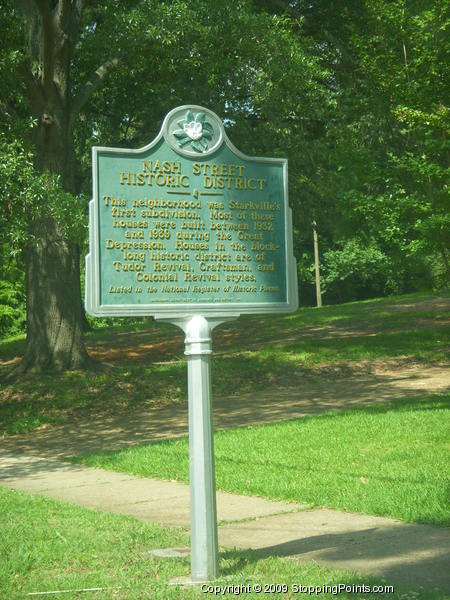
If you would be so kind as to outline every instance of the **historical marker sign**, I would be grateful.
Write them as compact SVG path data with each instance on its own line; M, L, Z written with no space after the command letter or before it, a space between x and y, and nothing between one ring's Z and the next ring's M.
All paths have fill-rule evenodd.
M217 576L218 553L210 374L211 334L214 327L243 313L288 312L297 308L297 278L292 246L292 226L287 194L287 161L282 159L246 157L228 141L221 121L213 112L198 106L184 106L173 110L166 116L159 136L145 148L134 150L93 147L93 199L90 204L90 252L86 258L86 310L93 315L152 315L181 327L185 333L185 353L188 357L188 376L191 513L191 573L193 581L209 581Z
M218 315L294 311L297 306L297 278L292 246L292 225L287 193L287 161L283 159L247 157L236 149L227 138L222 122L213 112L198 106L183 106L173 110L166 116L159 136L146 147L137 150L93 147L93 199L90 204L90 252L86 259L86 308L91 315L143 315L176 316L182 314Z

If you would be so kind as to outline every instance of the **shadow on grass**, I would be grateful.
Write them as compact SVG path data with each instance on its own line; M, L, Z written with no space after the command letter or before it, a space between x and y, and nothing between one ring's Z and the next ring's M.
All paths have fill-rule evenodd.
M226 565L222 575L233 576L253 563L272 557L293 558L302 563L319 563L328 567L361 573L357 575L349 575L338 580L347 585L385 585L389 582L403 586L428 588L420 598L447 598L445 592L450 592L449 561L449 536L448 531L423 525L414 525L397 522L389 524L373 517L373 525L359 528L357 523L351 523L352 515L345 515L347 524L322 524L323 533L313 533L319 522L311 523L307 513L295 513L295 519L290 516L276 517L274 522L269 518L238 525L231 525L221 528L221 535L224 540L234 538L241 547L252 546L252 550L241 550L225 551L220 554ZM325 531L332 529L347 529L338 533ZM318 580L317 585L332 583ZM271 540L280 540L280 543L270 544ZM432 587L442 590L433 592ZM331 513L327 519L333 520ZM400 597L398 589L395 597Z
M121 416L144 406L148 408L180 403L187 396L186 368L185 361L156 365L120 366L105 369L100 372L71 371L54 375L46 374L32 378L26 378L3 385L0 394L0 435L23 433L45 425L59 425L67 423L76 423L81 419L89 419L109 416L116 414Z
M381 386L378 382L374 382L372 386L365 378L361 377L359 383L361 389L357 386L355 390L357 399L354 405L349 406L349 402L343 402L336 406L336 410L330 410L327 404L313 403L310 407L310 411L306 410L302 417L318 417L324 421L342 418L360 413L369 414L384 414L392 412L400 412L446 410L450 410L450 392L422 395L414 394L410 397L405 397L408 388L403 390L397 388L393 394L377 397L382 402L364 402L366 396L372 396ZM262 423L266 428L276 427L280 421L288 422L297 420L297 417L287 417L273 422L269 420L266 424ZM336 386L328 392L330 398L336 398ZM243 422L242 427L248 427L249 423ZM367 394L362 393L364 388ZM397 392L401 396L396 396ZM352 377L352 386L354 385Z
M3 433L18 433L33 429L44 424L67 424L68 432L39 431L28 443L28 447L39 446L45 451L46 440L51 440L52 448L67 447L66 454L84 454L101 449L112 449L149 442L186 434L186 366L185 361L155 366L113 369L108 373L97 374L72 372L58 377L45 377L33 382L23 382L5 387L2 393L4 399L0 407L0 417ZM380 410L392 410L382 404L399 398L416 397L436 385L427 371L418 382L414 371L399 375L391 374L372 375L365 373L350 377L314 377L308 380L303 371L288 369L281 385L268 369L263 377L260 369L251 369L258 359L239 361L239 371L224 374L220 364L213 366L213 404L216 429L267 423L318 414L331 411L381 405ZM444 367L436 367L438 381L447 374ZM395 405L395 409L408 405L406 398ZM70 425L75 433L70 433Z
M79 416L92 416L132 410L144 405L166 404L187 399L185 358L170 360L171 354L151 354L146 361L144 354L140 361L119 360L119 348L115 348L117 362L101 372L69 372L62 374L37 376L4 385L0 398L1 433L11 434L24 432L46 424L61 424ZM217 397L259 393L269 389L271 394L276 386L292 388L291 395L300 395L304 386L304 377L322 370L326 378L317 381L313 410L331 408L326 402L332 401L335 391L336 373L329 373L334 369L339 370L339 363L330 364L323 368L314 365L318 354L324 359L337 356L340 340L317 340L314 344L311 340L304 344L296 343L295 350L287 351L288 343L283 350L267 348L258 352L240 354L228 357L217 356L212 363L213 395ZM391 345L391 354L407 352L408 345L414 345L415 351L436 356L438 345L434 338L436 334L423 337L415 334L409 338L405 335L400 348L401 336L384 336L383 340L370 339L372 355L384 356ZM364 401L369 390L382 397L389 382L402 387L402 380L395 381L395 375L374 380L365 374L353 378L353 392L347 396ZM346 353L350 356L364 356L366 340L351 340ZM352 372L352 364L342 364L343 374ZM306 394L310 399L313 388L309 385ZM151 352L157 352L158 343Z

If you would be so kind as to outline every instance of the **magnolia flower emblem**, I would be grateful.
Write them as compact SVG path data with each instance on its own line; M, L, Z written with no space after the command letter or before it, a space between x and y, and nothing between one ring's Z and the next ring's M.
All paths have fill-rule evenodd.
M203 152L208 149L208 141L211 141L213 136L214 130L211 124L206 119L205 113L201 112L194 115L193 111L188 110L184 119L177 122L180 129L175 130L173 134L177 139L178 146L183 147L188 145L197 152Z

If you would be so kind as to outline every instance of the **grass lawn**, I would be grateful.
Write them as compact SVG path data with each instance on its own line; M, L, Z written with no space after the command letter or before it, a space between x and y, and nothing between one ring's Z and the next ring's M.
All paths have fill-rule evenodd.
M266 425L220 431L215 434L216 477L218 488L226 491L323 506L369 514L384 515L407 521L443 525L450 525L450 506L448 502L450 453L448 433L450 429L450 395L431 395L413 399L406 399L377 406ZM79 460L88 465L145 476L151 476L187 482L189 474L188 440L182 439L155 444L135 447L117 452L90 455Z
M414 295L315 308L303 308L290 315L242 317L236 321L220 327L214 332L213 393L215 397L259 390L268 386L289 383L295 376L331 364L391 359L427 364L446 359L450 337L448 328L449 296ZM123 325L107 327L103 319L102 326L86 335L90 354L102 362L103 368L96 371L34 376L3 384L0 393L0 435L20 433L45 425L59 424L76 419L127 412L138 406L153 406L187 402L186 366L182 332L173 326L159 323L130 320ZM0 373L7 373L13 361L23 353L25 339L16 338L0 341Z
M1 597L9 600L36 597L119 599L132 600L146 598L154 600L174 600L206 597L200 588L181 588L168 585L171 578L190 575L189 558L159 559L149 555L149 550L165 547L186 547L190 541L183 530L173 530L127 517L88 510L41 497L0 488L0 525L2 534L0 538L0 583ZM367 577L363 578L345 571L323 568L315 564L300 565L297 561L278 558L263 558L255 552L225 551L220 554L220 578L215 585L280 583L310 585L386 585L390 583ZM436 590L408 590L395 585L395 592L387 597L402 600L444 600L445 594ZM368 593L344 593L338 594L341 599L370 600L387 596ZM85 593L73 591L69 593L30 597L30 593L63 590L82 590L87 588L107 588L94 592ZM275 594L271 597L296 598L299 594ZM337 597L331 592L319 595L325 600ZM250 593L239 597L260 597L264 594Z
M397 400L388 404L273 424L217 432L214 438L218 489L364 513L387 515L404 520L442 525L450 523L448 500L449 472L449 395L439 394ZM0 598L23 598L32 592L109 588L87 594L75 591L55 597L74 598L174 599L206 597L199 588L181 590L169 585L170 578L189 575L189 559L159 559L147 554L152 548L189 546L186 530L174 530L126 517L91 511L48 499L0 488ZM289 385L295 374L363 360L402 360L424 366L447 359L449 298L415 295L315 309L304 309L283 317L245 317L218 329L214 335L213 392L215 396L261 390L271 385ZM0 436L90 417L125 413L139 407L186 402L186 370L182 333L169 325L131 321L127 324L96 329L87 336L89 351L106 366L97 371L35 376L4 384L0 391ZM379 585L381 581L277 557L265 558L255 552L224 551L220 555L221 585L282 582L307 585L366 584ZM188 481L188 446L186 438L118 452L88 456L82 461L97 466L141 475ZM23 352L24 339L0 341L0 372L7 372L13 360ZM389 597L405 600L444 600L446 595L435 590L398 590ZM338 597L370 600L381 595L342 592ZM295 598L299 594L270 594L279 597ZM328 600L337 596L327 592L320 597Z

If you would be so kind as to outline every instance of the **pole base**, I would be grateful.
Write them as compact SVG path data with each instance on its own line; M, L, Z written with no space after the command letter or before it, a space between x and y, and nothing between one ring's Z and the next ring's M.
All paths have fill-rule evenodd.
M184 588L200 586L206 583L210 582L206 580L200 581L193 581L190 576L181 576L173 578L168 581L169 586L178 587L186 587Z
M148 556L154 556L160 558L182 558L190 555L190 549L186 548L161 548L157 549L154 549L144 553Z

